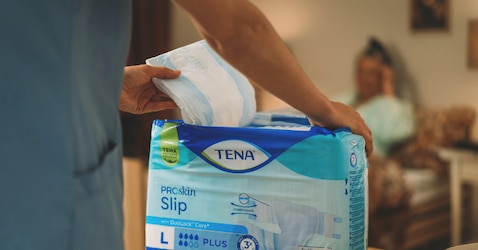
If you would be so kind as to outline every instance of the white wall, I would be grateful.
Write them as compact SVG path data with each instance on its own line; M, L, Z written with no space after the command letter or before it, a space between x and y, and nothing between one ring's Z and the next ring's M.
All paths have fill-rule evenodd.
M333 95L353 87L353 66L356 55L365 45L369 36L373 35L380 39L391 51L397 67L397 83L404 87L406 96L428 106L443 107L460 104L470 104L478 108L478 69L468 69L467 64L468 21L472 18L478 19L478 0L451 0L450 17L450 29L446 32L413 33L409 26L409 0L252 0L269 18L308 74L326 95ZM174 12L171 44L172 48L200 39L189 21L177 8ZM474 137L478 137L478 125L477 124Z

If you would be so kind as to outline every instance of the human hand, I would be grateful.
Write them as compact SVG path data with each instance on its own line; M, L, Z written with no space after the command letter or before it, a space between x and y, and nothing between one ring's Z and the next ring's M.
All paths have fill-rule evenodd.
M395 95L394 86L394 73L391 67L386 65L383 65L381 69L382 83L382 94L386 96L393 96Z
M330 129L334 129L346 127L351 129L352 133L360 135L364 138L365 142L367 156L371 156L373 149L373 144L371 131L366 124L358 112L353 108L349 106L339 102L331 102L332 109L330 113L327 117L313 118L309 116L309 120L312 125L318 125Z
M154 83L152 82L152 78L169 79L176 78L180 75L180 71L174 70L164 67L156 67L143 64L142 65L128 66L124 68L124 74L123 83L119 103L119 108L120 110L134 114L141 114L175 108L178 106L168 96L155 87Z

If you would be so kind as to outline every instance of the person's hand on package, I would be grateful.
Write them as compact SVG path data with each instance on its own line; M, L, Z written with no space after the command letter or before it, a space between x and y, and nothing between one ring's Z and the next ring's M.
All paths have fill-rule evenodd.
M346 127L351 129L352 133L360 135L364 138L365 142L367 156L371 156L373 150L373 146L372 135L371 131L362 118L358 112L352 107L339 102L335 102L331 101L332 108L330 114L316 118L309 116L309 120L312 125L318 125L326 128L333 129Z
M168 96L155 87L152 81L152 78L168 79L176 78L180 75L180 71L174 70L164 67L156 67L143 64L142 65L130 66L125 67L124 70L123 84L119 101L119 110L135 114L141 114L175 108L178 106Z

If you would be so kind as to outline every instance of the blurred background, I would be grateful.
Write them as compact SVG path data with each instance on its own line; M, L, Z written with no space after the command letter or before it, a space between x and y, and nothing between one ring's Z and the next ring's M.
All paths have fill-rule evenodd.
M466 118L453 116L458 113L473 113L471 121L466 124L466 142L478 142L478 125L474 120L474 113L478 108L478 0L355 0L250 0L263 11L275 27L286 44L310 77L326 95L333 96L353 88L356 60L359 53L366 45L371 36L378 38L389 51L394 62L395 80L398 95L419 107L438 110L433 117L444 124L459 123ZM144 63L145 59L201 39L191 22L184 13L169 1L145 0L134 0L134 23L128 65ZM148 156L151 123L152 119L178 117L177 109L146 115L122 114L125 154L130 164L144 167ZM441 231L407 246L388 247L387 249L437 249L451 245L450 222L449 185L446 193L439 200L442 204L438 210L423 210L422 213L440 213L443 218L427 220L413 230L417 235L430 231ZM381 229L401 236L402 243L414 237L413 232L404 232L404 216L410 216L410 209L396 217L385 213L384 218L391 217L395 219ZM284 103L261 89L256 89L258 110L271 110L286 107ZM476 236L476 217L464 217L464 221L473 221L475 229L469 223L463 230L463 238L469 240ZM474 201L465 197L477 197L478 194L466 191L463 206L469 210ZM397 239L382 239L381 247L393 245ZM447 185L448 176L438 175L437 183ZM134 197L143 197L145 188L133 192ZM141 245L141 234L128 237ZM136 216L141 212L133 209L125 211ZM462 110L448 110L454 107L466 107L466 112ZM141 228L141 213L135 221ZM452 113L452 119L443 118L445 113ZM450 163L445 159L440 159L443 164ZM135 203L143 204L145 199L141 199ZM440 220L435 225L430 220ZM135 234L142 230L134 229ZM432 14L426 12L433 8ZM470 215L464 212L462 217Z

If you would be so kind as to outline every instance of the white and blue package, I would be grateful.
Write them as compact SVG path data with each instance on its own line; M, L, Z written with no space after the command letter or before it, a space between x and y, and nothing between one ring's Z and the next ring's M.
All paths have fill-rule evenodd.
M181 70L181 74L178 78L172 79L160 79L154 78L153 81L156 86L174 100L180 109L182 118L186 123L199 125L216 126L247 126L252 120L256 111L256 106L254 90L251 84L245 76L234 68L224 60L203 40L201 40L146 60L147 65L160 66L165 66L174 69Z
M292 127L285 129L254 127L218 127L190 125L178 120L155 120L153 124L149 168L146 225L146 250L169 249L184 249L283 250L366 249L368 224L367 165L363 137L352 134L347 128L332 131L319 127Z

